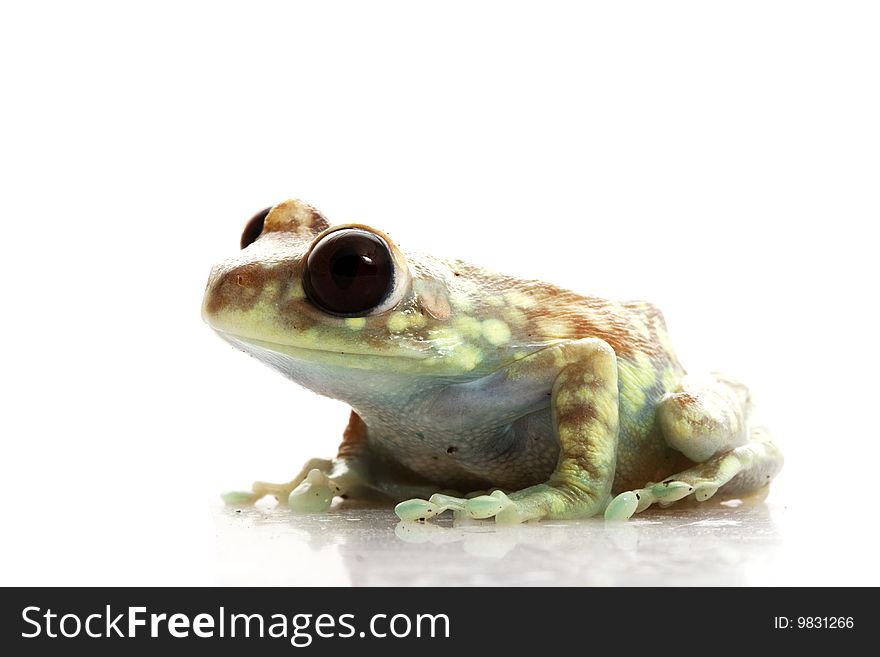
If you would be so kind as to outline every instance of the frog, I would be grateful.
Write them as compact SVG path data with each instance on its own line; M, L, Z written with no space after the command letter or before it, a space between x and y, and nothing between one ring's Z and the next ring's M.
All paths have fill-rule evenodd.
M202 303L202 317L221 338L309 390L343 402L352 410L335 457L310 459L289 482L255 482L250 490L224 493L225 503L247 505L272 496L296 513L326 513L337 499L390 499L401 521L425 521L450 510L455 517L509 524L545 520L573 520L597 516L620 522L655 505L745 497L765 490L784 464L782 454L768 430L752 421L752 399L747 386L723 374L691 375L679 363L660 310L647 301L617 301L571 291L539 280L514 277L460 261L403 251L387 234L361 223L332 224L309 204L293 198L262 210L245 223L238 252L212 267Z

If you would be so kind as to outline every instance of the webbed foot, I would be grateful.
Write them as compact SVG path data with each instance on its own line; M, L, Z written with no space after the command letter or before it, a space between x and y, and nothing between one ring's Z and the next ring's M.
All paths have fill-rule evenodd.
M659 483L649 483L643 488L620 493L606 506L605 520L625 520L655 503L666 506L691 495L699 502L712 498L721 487L730 484L725 490L730 493L745 493L758 490L769 482L782 466L782 455L765 428L757 427L752 430L748 443L725 452L670 477Z

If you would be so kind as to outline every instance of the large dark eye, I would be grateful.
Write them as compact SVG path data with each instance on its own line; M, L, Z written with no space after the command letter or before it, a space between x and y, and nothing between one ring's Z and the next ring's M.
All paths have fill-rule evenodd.
M385 242L373 233L354 228L338 230L329 234L314 246L308 257L303 277L303 286L308 297L313 303L329 313L340 315L354 315L363 314L376 307L386 298L393 286L394 271L392 257Z
M247 223L242 234L240 244L242 250L254 242L260 235L263 229L265 220L272 208L272 205L262 210L253 216Z

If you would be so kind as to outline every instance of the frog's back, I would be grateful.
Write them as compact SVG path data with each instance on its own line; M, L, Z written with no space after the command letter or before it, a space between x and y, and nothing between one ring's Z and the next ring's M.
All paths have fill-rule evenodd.
M521 279L485 270L458 261L450 263L457 279L451 285L454 297L483 318L494 317L509 323L518 342L538 345L591 337L602 339L610 345L619 357L645 363L648 358L664 369L667 365L679 366L668 336L663 315L657 307L647 301L631 301L621 302L575 292L539 280Z
M482 270L459 262L453 268L469 283L477 281L483 294L469 305L477 316L498 318L511 326L513 343L530 351L562 342L587 338L601 338L613 348L617 357L620 419L618 470L614 489L625 489L630 482L650 480L661 472L667 472L681 461L681 456L667 447L655 419L656 405L665 394L676 387L684 374L670 341L663 315L657 307L646 301L617 301L582 294L537 280L520 279Z

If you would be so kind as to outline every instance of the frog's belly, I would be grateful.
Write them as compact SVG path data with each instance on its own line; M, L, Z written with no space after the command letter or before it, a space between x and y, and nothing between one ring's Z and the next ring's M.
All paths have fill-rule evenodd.
M381 455L403 465L408 469L440 487L467 492L495 487L515 490L546 481L557 463L559 447L553 432L549 409L543 409L525 416L508 425L479 427L463 430L452 417L447 427L426 432L421 427L408 427L401 417L390 423L387 418L372 423L367 419L370 445Z
M554 432L549 407L529 414L508 425L462 430L453 419L443 430L434 430L429 433L417 426L408 426L403 418L381 417L368 422L370 444L379 455L399 464L442 489L451 489L468 492L496 487L508 490L516 490L547 481L556 466L559 453L559 444ZM613 489L614 493L640 487L649 481L658 481L686 465L687 460L667 446L652 416L629 417L622 411L618 441L618 461Z

